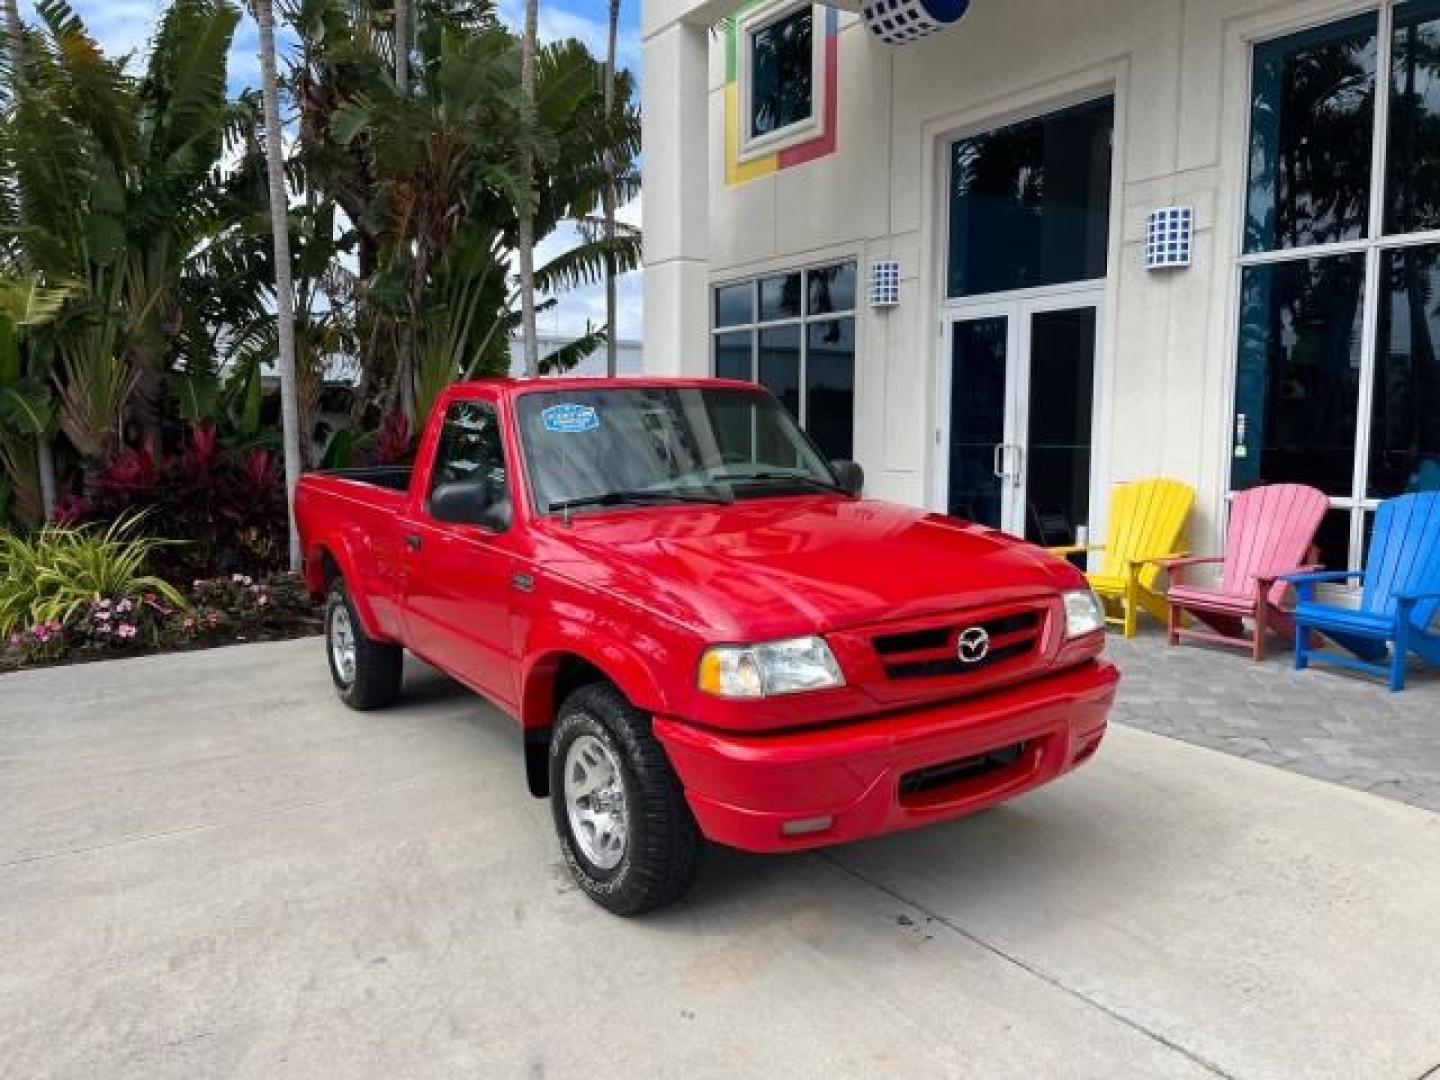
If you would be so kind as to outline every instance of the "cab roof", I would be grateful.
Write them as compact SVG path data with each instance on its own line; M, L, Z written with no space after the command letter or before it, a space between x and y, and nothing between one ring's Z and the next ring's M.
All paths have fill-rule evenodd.
M537 376L516 378L508 377L481 378L453 384L446 390L446 397L452 399L476 396L514 397L533 392L555 392L614 389L733 389L764 392L753 382L705 377L673 377L627 376L615 377L573 376L567 377Z

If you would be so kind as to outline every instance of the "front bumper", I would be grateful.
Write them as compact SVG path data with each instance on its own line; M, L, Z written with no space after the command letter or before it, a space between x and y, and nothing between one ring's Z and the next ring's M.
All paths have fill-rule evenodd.
M983 809L1039 786L1068 771L1093 754L1103 737L1120 675L1110 663L1093 661L1071 670L994 693L949 704L809 730L758 736L714 732L657 716L653 728L684 785L687 798L703 833L713 841L750 851L776 852L825 846L934 823ZM1004 748L1008 753L997 762L947 770L947 764L965 762ZM785 834L803 821L810 827L828 817L825 827L799 835Z

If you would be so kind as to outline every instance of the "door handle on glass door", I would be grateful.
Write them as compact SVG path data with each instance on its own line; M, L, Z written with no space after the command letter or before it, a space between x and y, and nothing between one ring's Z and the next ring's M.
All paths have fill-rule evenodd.
M1011 444L1010 447L1015 453L1014 470L1008 474L1014 486L1018 488L1022 486L1023 468L1023 449L1021 445L1017 444Z
M1003 443L999 443L994 445L992 460L992 471L994 476L1003 480L1008 476L1004 463L1007 444Z

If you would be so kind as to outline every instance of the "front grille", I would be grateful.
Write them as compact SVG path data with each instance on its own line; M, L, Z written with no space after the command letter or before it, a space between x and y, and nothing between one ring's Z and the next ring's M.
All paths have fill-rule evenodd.
M1026 656L1038 648L1042 627L1040 611L1031 610L998 615L972 622L956 621L937 626L875 636L872 643L888 678L895 680L971 675ZM968 661L960 657L960 638L965 632L978 626L988 634L989 650L981 659Z
M1025 743L1020 742L984 753L923 768L904 775L900 780L899 791L902 798L920 795L984 776L1007 768L1019 761L1025 749Z

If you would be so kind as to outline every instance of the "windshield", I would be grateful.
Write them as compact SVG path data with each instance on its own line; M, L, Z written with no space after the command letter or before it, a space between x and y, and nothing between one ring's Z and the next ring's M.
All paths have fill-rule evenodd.
M655 504L665 502L714 502L837 489L829 468L786 411L767 393L733 388L599 387L523 394L516 405L523 450L536 508L541 512L569 511L583 507Z

